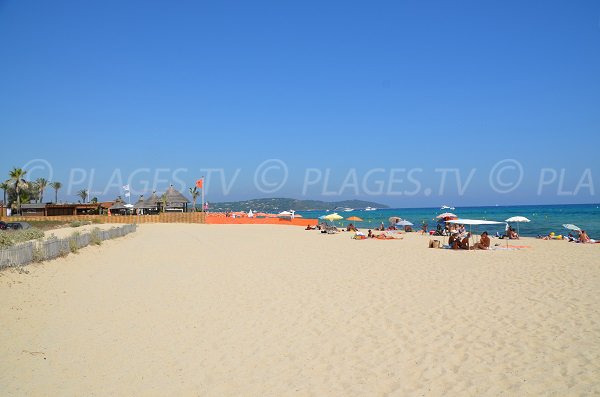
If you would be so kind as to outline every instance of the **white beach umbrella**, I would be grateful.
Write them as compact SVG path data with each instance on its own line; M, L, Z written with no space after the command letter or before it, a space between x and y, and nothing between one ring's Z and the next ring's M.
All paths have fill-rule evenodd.
M572 224L563 224L562 226L567 229L569 230L580 231L582 230L577 226Z
M522 216L515 216L510 218L509 218L504 221L509 222L519 222L517 223L524 222L529 222L531 221L527 218Z
M517 223L518 234L520 235L519 224L520 223L522 222L527 223L531 221L527 218L522 216L515 216L504 220L507 222L513 223L511 222Z
M401 226L413 226L413 223L409 222L411 221L403 220L402 220L398 222L397 221L396 225Z

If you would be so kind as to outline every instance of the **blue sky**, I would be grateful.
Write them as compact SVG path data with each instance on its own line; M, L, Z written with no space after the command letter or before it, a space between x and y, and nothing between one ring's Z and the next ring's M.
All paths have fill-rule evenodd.
M135 192L174 184L179 188L190 185L201 175L211 174L206 198L216 201L273 196L334 200L360 198L397 206L473 205L598 202L600 187L600 3L596 1L495 1L283 2L30 1L0 0L0 134L3 138L1 170L33 163L40 158L52 167L52 179L72 184L62 199L71 201L76 190L89 187L100 198L114 198L121 182L130 182ZM490 175L498 162L514 158L522 168L509 168L500 176ZM31 170L31 176L48 176L40 168ZM442 169L451 169L441 190ZM274 164L287 166L287 180L283 170L268 167ZM270 159L282 160L262 167L258 166ZM520 180L519 186L510 192L510 183ZM458 173L464 190L455 181Z

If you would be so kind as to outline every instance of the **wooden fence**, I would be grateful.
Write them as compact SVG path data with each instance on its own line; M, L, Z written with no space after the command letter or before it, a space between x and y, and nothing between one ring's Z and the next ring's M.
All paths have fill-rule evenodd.
M73 235L62 239L50 238L43 240L31 241L0 249L0 269L7 267L26 265L33 262L38 262L53 259L59 256L63 256L94 243L98 244L103 241L123 236L136 231L137 225L130 224L105 230L96 229L84 234L74 233Z
M22 216L0 217L0 220L7 222L21 222L44 221L58 221L62 222L87 221L94 223L118 223L131 224L154 223L205 223L206 215L201 212L192 212L188 213L163 213L156 215L113 215L109 216L105 215L72 215L50 216Z

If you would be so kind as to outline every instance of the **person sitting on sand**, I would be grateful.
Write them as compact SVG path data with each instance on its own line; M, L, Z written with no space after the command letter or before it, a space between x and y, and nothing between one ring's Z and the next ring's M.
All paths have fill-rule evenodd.
M468 250L469 248L469 243L470 233L467 233L465 237L463 239L460 235L456 235L451 244L449 239L449 245L450 245L452 249L461 249Z
M372 229L371 231L369 228L367 237L369 238L373 238L374 236L373 231L372 233Z
M508 238L511 239L519 239L519 235L518 234L513 228L509 228L508 234Z
M481 236L480 241L474 245L471 249L475 249L486 250L490 249L491 241L490 239L487 231L486 231L481 234Z
M586 230L581 230L580 233L579 238L579 242L582 243L590 243L591 241L590 237L589 237L585 231Z
M355 231L355 232L359 230L351 223L347 226L347 231Z

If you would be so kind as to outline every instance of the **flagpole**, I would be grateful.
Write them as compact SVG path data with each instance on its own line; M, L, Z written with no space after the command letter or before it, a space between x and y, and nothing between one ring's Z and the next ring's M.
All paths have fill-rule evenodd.
M201 210L203 214L205 210L204 207L204 176L202 176L201 179L202 183L201 194Z

